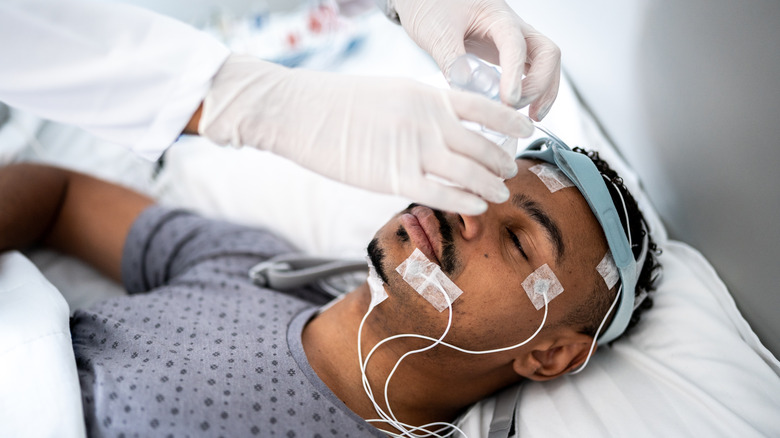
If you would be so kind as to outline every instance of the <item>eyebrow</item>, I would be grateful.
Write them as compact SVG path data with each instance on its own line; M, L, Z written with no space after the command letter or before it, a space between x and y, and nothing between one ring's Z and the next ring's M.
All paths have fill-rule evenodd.
M536 222L545 229L548 238L554 247L556 255L555 263L560 263L560 260L563 258L565 249L560 229L555 221L548 216L538 203L524 194L515 194L512 198L512 204L516 207L522 210Z

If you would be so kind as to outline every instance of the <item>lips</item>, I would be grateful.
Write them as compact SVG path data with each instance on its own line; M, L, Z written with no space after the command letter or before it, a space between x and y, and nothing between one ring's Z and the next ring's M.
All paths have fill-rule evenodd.
M430 260L441 266L441 264L438 254L441 254L442 248L442 239L439 229L440 225L438 220L431 209L423 206L415 206L409 212L400 216L400 220L411 240L420 251Z

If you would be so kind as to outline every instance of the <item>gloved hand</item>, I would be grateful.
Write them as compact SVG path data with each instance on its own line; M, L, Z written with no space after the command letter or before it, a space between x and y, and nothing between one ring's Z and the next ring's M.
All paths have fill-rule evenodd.
M465 128L460 119L473 121L513 137L526 137L534 130L531 121L511 108L473 93L439 89L407 79L359 77L287 68L248 56L231 55L218 72L204 101L197 132L219 144L246 145L273 152L327 177L369 190L400 195L432 207L472 215L480 214L488 208L485 201L504 202L510 194L500 178L509 178L518 172L514 159L484 137ZM426 177L427 173L456 184L452 186Z
M533 119L539 121L547 114L557 95L560 78L560 50L554 43L525 22L502 0L395 0L394 8L403 27L414 41L431 54L446 76L454 60L468 51L502 68L502 76L500 88L501 101L516 108L522 108L530 103L529 114ZM520 81L525 72L526 78Z

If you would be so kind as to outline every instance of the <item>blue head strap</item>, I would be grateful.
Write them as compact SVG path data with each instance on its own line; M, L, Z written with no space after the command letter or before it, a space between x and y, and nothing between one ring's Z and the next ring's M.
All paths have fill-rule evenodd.
M603 177L589 156L573 151L552 133L537 125L548 137L535 140L527 149L519 154L517 158L536 159L555 165L574 183L587 202L602 228L621 280L619 301L615 315L608 327L598 338L599 342L605 344L615 339L625 331L634 309L635 294L634 293L638 277L637 264L616 208Z

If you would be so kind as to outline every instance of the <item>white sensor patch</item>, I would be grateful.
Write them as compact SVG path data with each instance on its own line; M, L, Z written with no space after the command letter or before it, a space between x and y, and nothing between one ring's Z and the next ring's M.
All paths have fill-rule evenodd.
M552 270L546 263L531 273L522 283L523 287L532 303L537 310L541 309L545 305L544 293L546 292L548 303L565 290Z
M568 177L558 168L548 163L540 163L529 168L529 170L538 176L539 178L552 193L567 187L573 187L574 185Z
M371 293L371 301L369 309L372 309L387 298L389 298L384 288L383 283L369 257L366 258L369 270L367 282Z
M596 269L601 276L604 280L608 288L608 289L612 289L619 279L619 273L616 265L610 251L608 250L604 257L597 266Z
M451 304L462 294L462 290L449 279L443 272L439 266L428 260L426 256L417 248L416 248L409 257L398 266L396 270L408 284L432 305L437 311L441 312L448 308L448 299Z

